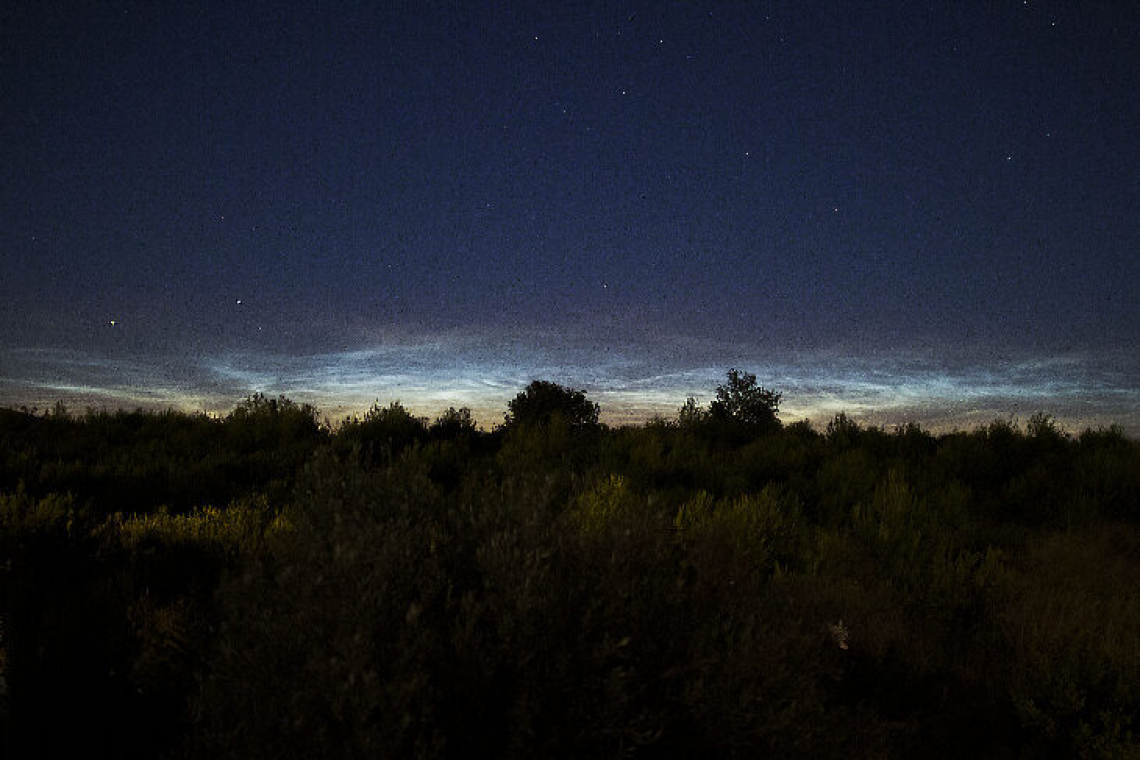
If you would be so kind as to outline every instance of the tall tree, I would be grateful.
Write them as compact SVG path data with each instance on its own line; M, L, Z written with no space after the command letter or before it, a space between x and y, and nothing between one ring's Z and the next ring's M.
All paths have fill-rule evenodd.
M727 382L716 389L717 398L710 404L709 415L715 421L741 427L756 432L765 432L779 428L778 410L782 394L758 385L754 374L742 373L735 369L730 369L727 374Z
M598 426L599 405L586 400L585 391L569 388L550 381L534 380L509 403L505 421L506 427L533 426L545 427L558 418L573 429L586 429Z

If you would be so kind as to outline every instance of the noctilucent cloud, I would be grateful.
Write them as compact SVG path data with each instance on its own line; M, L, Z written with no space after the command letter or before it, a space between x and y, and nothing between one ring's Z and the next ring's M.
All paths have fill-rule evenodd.
M584 387L613 424L672 414L689 394L707 402L730 366L756 373L761 383L784 393L783 418L823 421L839 411L878 425L916 421L938 430L1047 412L1071 429L1115 423L1140 436L1140 7L1130 3L990 2L986 3L390 3L341 6L304 3L21 3L0 11L0 85L6 109L0 124L0 405L176 408L224 412L254 390L314 403L333 418L397 399L424 416L466 404L487 427L501 420L507 401L533 378Z

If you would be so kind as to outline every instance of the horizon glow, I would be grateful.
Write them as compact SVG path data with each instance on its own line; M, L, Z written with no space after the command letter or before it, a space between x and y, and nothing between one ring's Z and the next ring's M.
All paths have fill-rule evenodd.
M545 379L582 389L601 407L601 419L610 425L641 424L655 417L672 418L689 395L707 405L730 367L755 374L760 384L782 393L781 418L786 423L806 418L819 427L842 411L861 423L891 427L913 421L934 432L973 427L1000 418L1024 421L1037 411L1051 415L1069 432L1117 424L1132 436L1140 435L1140 392L1135 383L1137 360L1122 354L1024 355L1015 360L937 356L928 351L879 351L861 356L840 348L784 352L745 347L730 351L719 345L698 350L683 344L601 348L581 339L552 342L543 334L505 336L485 331L466 334L450 331L369 342L344 350L303 354L237 349L191 357L161 356L149 360L81 350L0 348L3 366L22 370L0 373L0 405L48 408L58 400L70 407L170 409L225 413L254 391L313 405L332 422L365 412L372 404L399 401L414 414L432 418L450 406L470 408L481 426L488 429L501 422L508 402L533 379Z

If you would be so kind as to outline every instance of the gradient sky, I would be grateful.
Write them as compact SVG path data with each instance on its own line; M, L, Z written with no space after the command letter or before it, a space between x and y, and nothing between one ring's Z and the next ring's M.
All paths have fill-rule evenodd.
M943 429L1045 410L1073 429L1116 422L1140 436L1140 5L1129 2L690 2L596 3L38 3L5 3L0 13L0 405L79 405L226 410L254 390L313 402L333 416L397 399L422 414L465 403L488 425L500 420L508 399L536 376L585 388L615 423L673 413L689 394L706 401L730 365L785 393L783 419L824 419L840 409L881 425L915 420Z

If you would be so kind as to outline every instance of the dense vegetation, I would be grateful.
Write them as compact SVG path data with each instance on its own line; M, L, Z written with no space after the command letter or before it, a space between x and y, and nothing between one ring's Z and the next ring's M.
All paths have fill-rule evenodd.
M311 408L255 395L223 419L172 413L0 413L0 724L10 757L73 754L124 757L691 757L1137 757L1140 744L1140 444L1114 429L1065 435L1045 416L934 437L913 425L886 432L837 416L824 431L778 421L779 395L734 371L707 410L689 400L674 420L608 430L585 394L550 383L533 383L510 404L504 425L490 433L477 430L468 411L451 409L430 424L393 403L329 430Z

